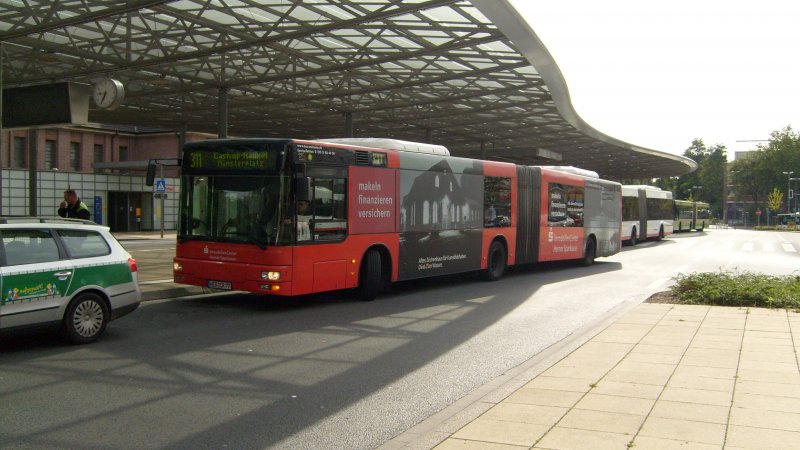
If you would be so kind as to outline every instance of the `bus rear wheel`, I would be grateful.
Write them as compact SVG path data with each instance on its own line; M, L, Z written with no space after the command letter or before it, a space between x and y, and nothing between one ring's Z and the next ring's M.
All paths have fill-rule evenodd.
M491 245L488 254L488 259L487 268L485 274L485 279L488 281L495 281L502 277L505 271L507 263L506 251L504 245L498 241L494 241Z
M594 238L590 237L587 241L584 252L584 256L581 260L581 266L590 266L594 264L596 255L596 246Z
M381 266L382 262L380 254L377 250L371 249L366 253L362 262L359 274L359 285L356 291L357 298L364 301L370 301L375 299L381 287L381 276L382 270Z

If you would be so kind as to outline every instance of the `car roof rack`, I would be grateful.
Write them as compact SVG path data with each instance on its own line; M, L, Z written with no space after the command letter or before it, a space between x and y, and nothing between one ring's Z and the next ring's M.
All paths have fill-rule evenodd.
M91 220L68 218L64 218L56 216L52 217L28 216L0 216L0 224L27 223L67 223L74 224L99 225Z

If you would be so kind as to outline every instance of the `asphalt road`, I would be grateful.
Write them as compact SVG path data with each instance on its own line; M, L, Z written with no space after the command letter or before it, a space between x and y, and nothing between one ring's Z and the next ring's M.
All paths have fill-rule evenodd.
M350 300L346 294L330 294L291 299L275 299L239 294L212 295L146 302L138 311L110 325L101 341L82 347L65 346L44 335L13 337L0 343L0 448L217 448L375 448L488 382L620 309L633 306L657 291L665 290L676 273L726 268L786 275L800 269L800 234L755 232L742 230L712 230L706 233L687 233L629 248L588 268L559 264L520 268L491 284L465 275L400 284L369 304ZM140 263L140 280L158 281L161 269L149 264L171 265L171 250L157 242L126 245Z

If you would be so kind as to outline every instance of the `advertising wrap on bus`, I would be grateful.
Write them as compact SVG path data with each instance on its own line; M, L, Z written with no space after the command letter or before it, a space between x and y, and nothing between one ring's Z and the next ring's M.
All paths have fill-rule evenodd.
M361 167L351 167L349 174L350 215L352 219L350 223L350 234L383 233L396 232L399 226L398 206L396 201L397 195L397 171L383 168Z
M399 279L408 279L480 269L483 220L483 185L482 166L479 162L458 158L444 158L437 156L411 154L400 157L408 160L408 166L422 169L400 170L400 256Z

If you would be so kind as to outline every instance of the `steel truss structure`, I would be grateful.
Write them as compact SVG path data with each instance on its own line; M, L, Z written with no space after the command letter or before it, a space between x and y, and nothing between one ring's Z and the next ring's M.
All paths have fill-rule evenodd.
M624 143L594 130L575 114L556 66L531 30L504 17L495 24L489 17L511 9L504 0L161 0L4 0L0 6L0 40L2 44L2 81L5 88L63 81L91 83L109 76L124 82L126 93L123 105L114 111L91 109L90 121L218 133L222 130L232 136L315 138L352 136L427 141L447 146L454 155L530 164L573 165L599 172L604 177L614 179L681 175L696 168L692 160ZM536 51L521 52L508 36L517 33L514 42L527 39Z

